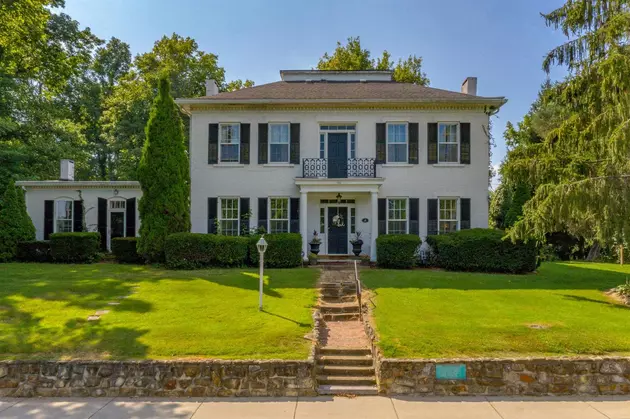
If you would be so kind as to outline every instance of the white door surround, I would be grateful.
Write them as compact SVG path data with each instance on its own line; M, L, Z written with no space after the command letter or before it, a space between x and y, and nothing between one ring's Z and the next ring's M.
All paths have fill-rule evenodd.
M127 221L126 206L126 199L117 196L108 199L107 202L107 249L111 251L112 227L112 214L118 214L122 213L123 221L123 236L121 237L126 237L126 225Z

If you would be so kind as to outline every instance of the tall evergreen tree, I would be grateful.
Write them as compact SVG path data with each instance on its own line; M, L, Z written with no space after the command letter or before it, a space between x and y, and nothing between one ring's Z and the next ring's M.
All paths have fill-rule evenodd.
M27 211L25 196L25 191L20 187L16 186L16 193L18 200L18 204L20 211L21 220L25 237L28 240L34 240L36 236L36 230L33 223L31 218Z
M178 108L170 94L170 84L167 78L163 78L159 81L158 94L153 104L146 130L146 139L138 169L138 177L144 194L139 203L139 210L141 219L140 236L138 243L138 252L149 262L161 261L164 257L164 243L167 236L173 233L190 231L189 197L190 193L189 176L189 164L184 143L183 127Z
M18 192L12 180L5 191L2 201L2 207L0 210L0 262L7 262L15 257L18 243L24 241L35 240L35 231L30 218L27 214L29 225L23 216L26 211L24 207L24 199L19 197ZM19 193L23 193L20 189Z

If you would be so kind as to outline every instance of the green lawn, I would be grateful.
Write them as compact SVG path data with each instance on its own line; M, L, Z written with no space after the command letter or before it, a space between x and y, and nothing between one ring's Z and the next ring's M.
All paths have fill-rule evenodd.
M603 291L625 282L630 276L630 266L588 263L544 263L537 273L524 276L443 272L430 270L401 271L383 270L365 270L360 274L364 284L374 292L374 313L381 348L387 357L407 358L548 355L553 356L587 354L630 354L630 307L619 304L605 295ZM532 324L550 326L546 329L531 329Z
M311 343L303 338L312 328L311 308L316 302L315 284L317 272L311 269L269 270L265 285L264 312L258 312L258 274L249 269L171 271L141 266L106 264L80 265L23 264L0 264L0 359L62 359L85 358L129 359L202 358L242 359L248 358L269 359L306 359ZM111 310L96 322L87 322L88 316L101 309ZM106 304L117 300L121 304L113 307ZM132 294L127 299L115 298Z

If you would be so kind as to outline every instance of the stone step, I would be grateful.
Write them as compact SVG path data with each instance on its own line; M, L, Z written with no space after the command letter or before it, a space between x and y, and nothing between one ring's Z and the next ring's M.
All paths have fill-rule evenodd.
M330 296L322 295L320 298L321 301L327 303L331 304L342 303L358 303L357 299L355 294L351 295L341 296Z
M359 313L359 308L358 304L349 303L341 304L320 304L319 307L320 311L325 314L328 313Z
M369 376L373 377L375 375L375 371L374 367L362 366L351 366L329 365L321 365L316 368L318 374L329 376Z
M318 384L323 385L331 385L354 386L372 386L376 385L376 380L374 376L318 376L317 379Z
M373 366L373 360L371 355L319 355L317 358L317 365L332 365L355 366Z
M340 355L357 356L361 355L362 356L371 356L371 350L365 347L355 348L348 348L326 347L322 347L317 350L320 355Z
M352 386L330 385L320 385L318 388L318 394L323 395L378 395L378 390L376 386Z
M322 316L325 321L342 321L359 320L360 318L359 312L354 313L322 313Z

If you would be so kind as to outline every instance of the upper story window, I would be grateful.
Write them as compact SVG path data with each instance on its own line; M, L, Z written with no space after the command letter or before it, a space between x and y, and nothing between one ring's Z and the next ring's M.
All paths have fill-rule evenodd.
M438 128L438 163L459 163L459 123L439 123Z
M57 200L55 203L55 232L60 233L73 232L73 200Z
M289 163L289 153L290 131L290 124L286 123L269 123L269 154L271 163Z
M455 198L439 198L439 218L438 222L439 230L439 234L449 233L450 232L457 231L458 227L458 213L457 209L458 205L458 200Z
M406 123L387 123L387 163L403 163L408 161L407 155L408 149L408 132Z
M395 199L388 199L387 226L387 234L407 234L407 198L397 198Z
M269 233L289 233L289 198L269 198L270 206L270 210Z
M221 234L229 236L239 236L239 198L220 198L220 211L219 216L220 230Z
M220 124L220 162L225 162L238 163L240 160L240 124L236 123L232 123L228 124Z

